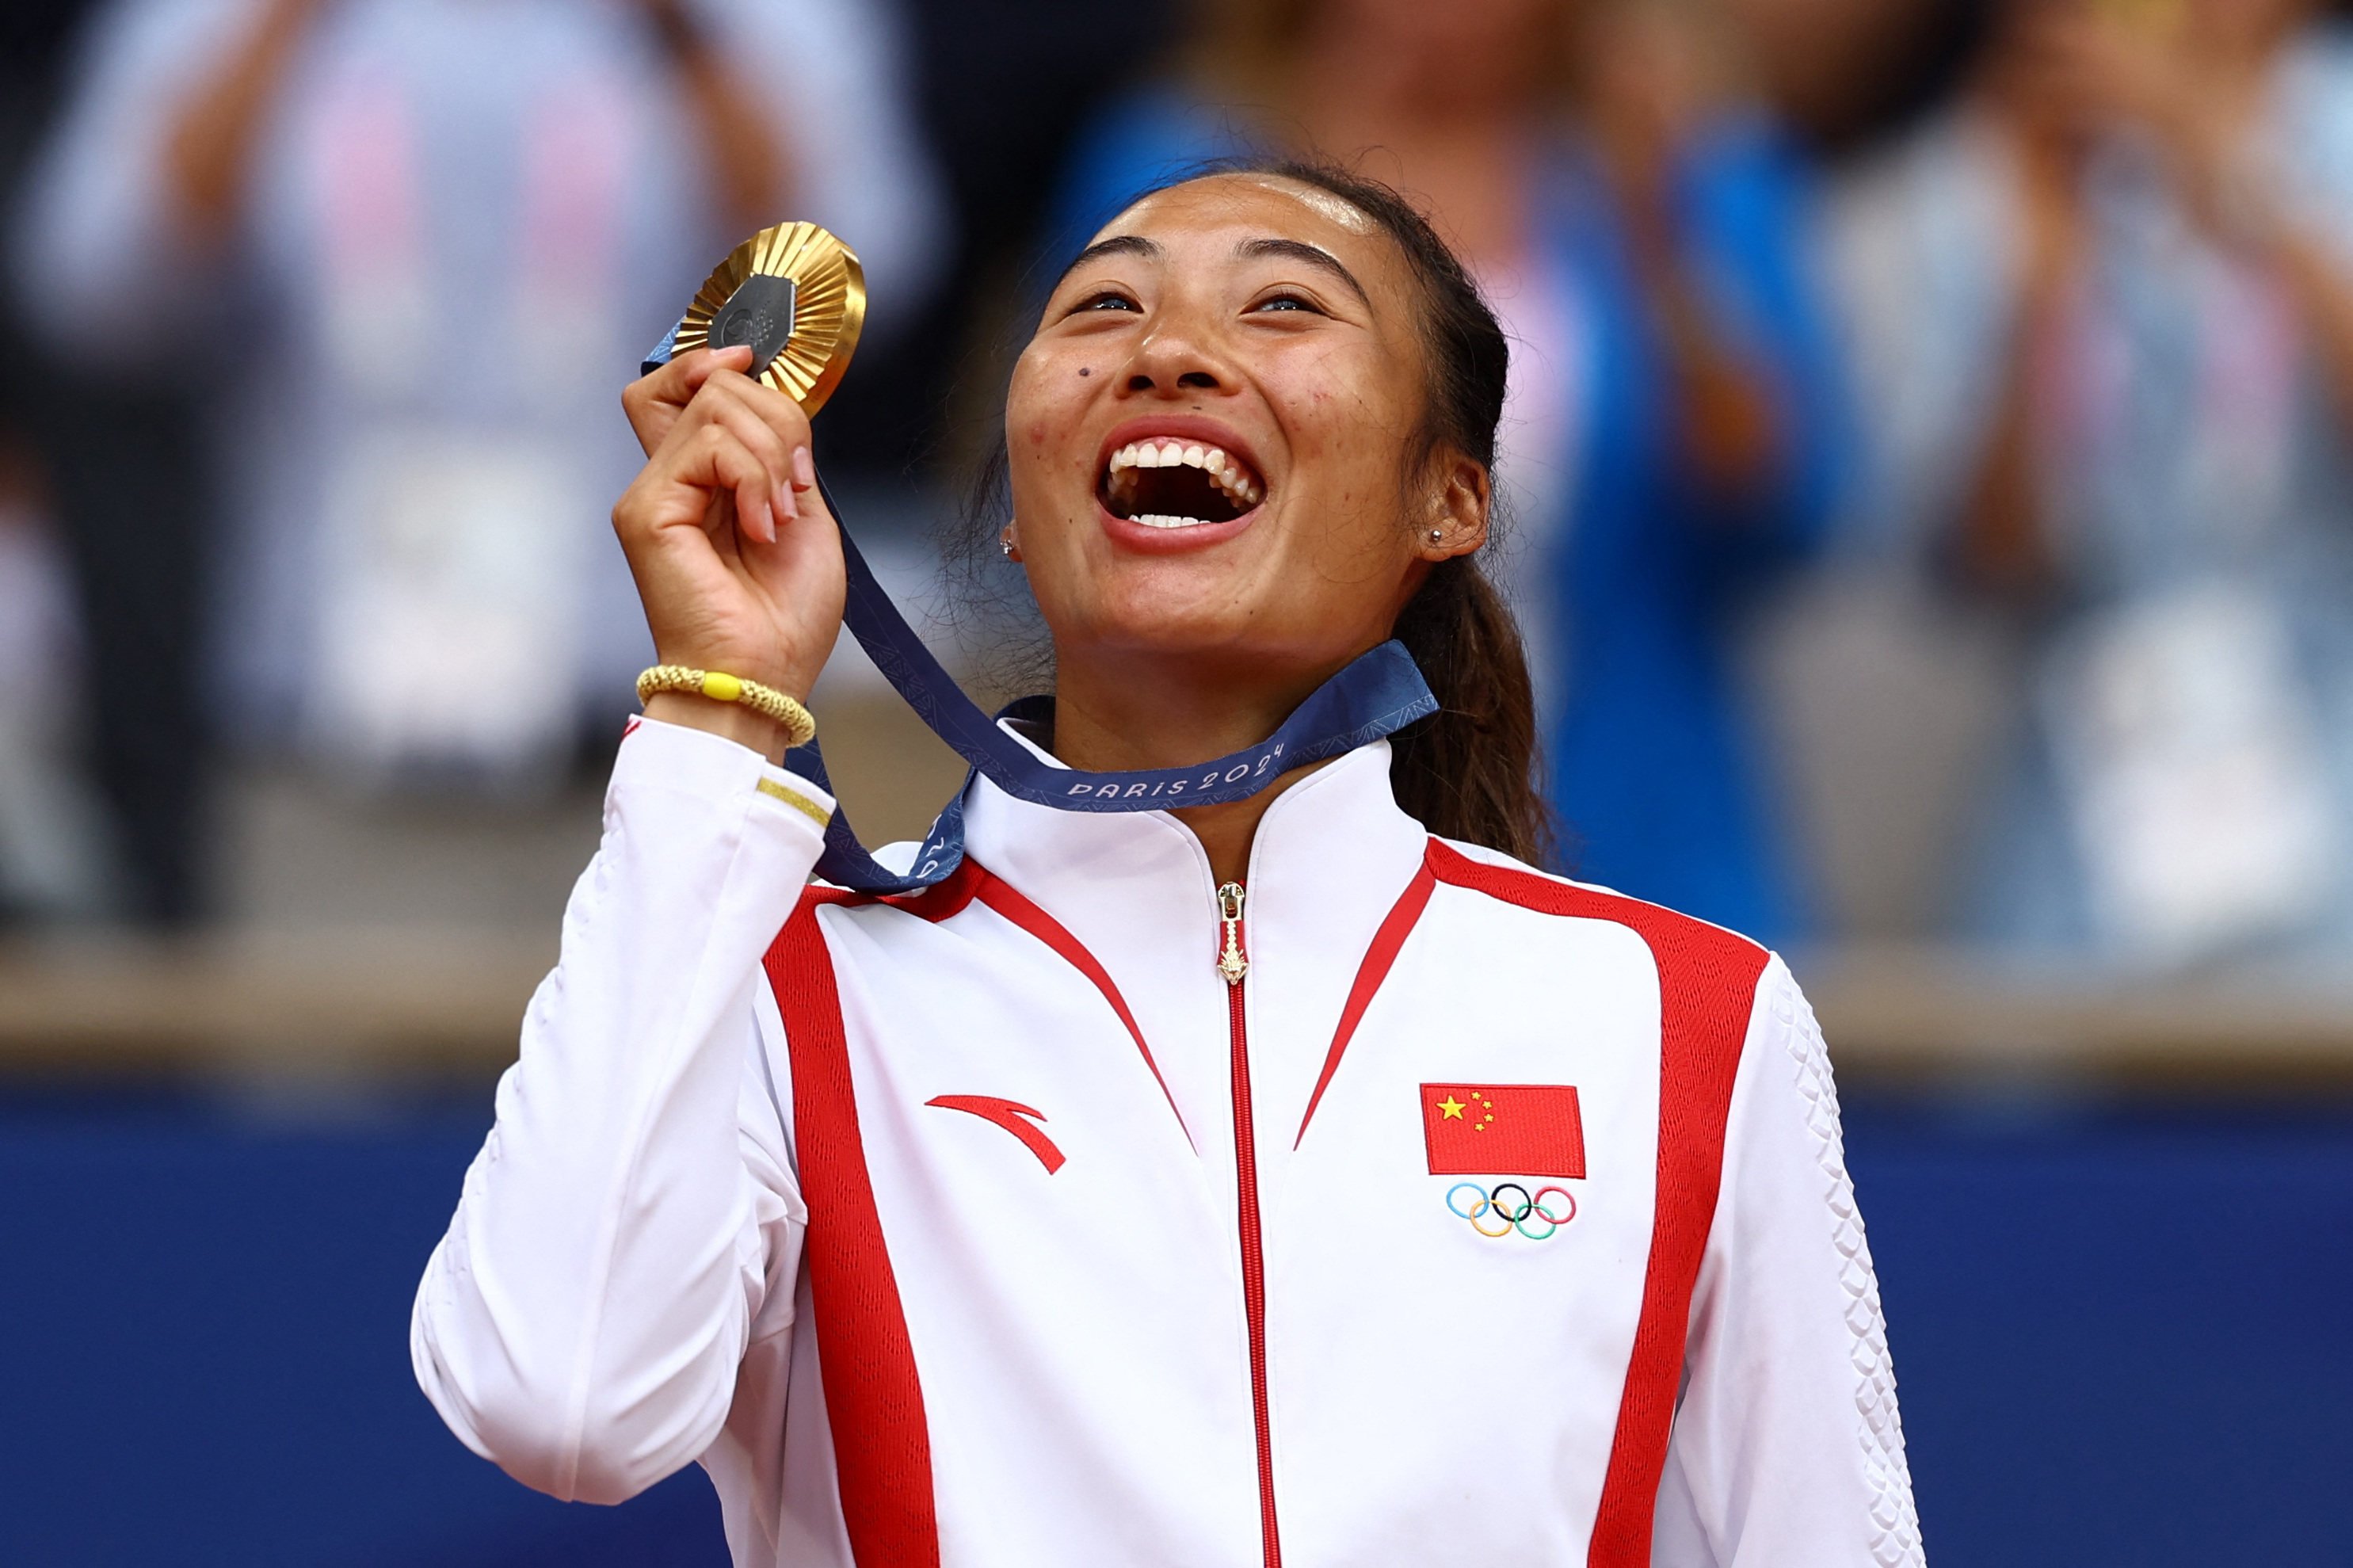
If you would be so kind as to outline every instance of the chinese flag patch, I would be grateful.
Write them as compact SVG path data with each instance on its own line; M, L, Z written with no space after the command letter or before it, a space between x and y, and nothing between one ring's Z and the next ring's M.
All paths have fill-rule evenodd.
M1586 1168L1577 1090L1568 1086L1424 1084L1419 1088L1430 1174L1495 1174L1584 1178Z

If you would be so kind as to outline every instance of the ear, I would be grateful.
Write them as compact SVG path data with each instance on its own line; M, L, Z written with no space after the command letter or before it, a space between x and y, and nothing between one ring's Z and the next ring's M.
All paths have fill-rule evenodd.
M1492 503L1492 480L1487 468L1451 448L1442 448L1434 460L1429 508L1415 539L1416 552L1420 559L1433 564L1475 552L1487 541Z

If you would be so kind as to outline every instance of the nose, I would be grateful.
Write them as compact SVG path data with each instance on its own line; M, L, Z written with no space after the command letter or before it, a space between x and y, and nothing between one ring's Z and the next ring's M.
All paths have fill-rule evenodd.
M1190 392L1217 392L1236 384L1232 372L1198 333L1183 323L1166 320L1156 323L1138 343L1125 367L1121 387L1126 395L1179 397Z

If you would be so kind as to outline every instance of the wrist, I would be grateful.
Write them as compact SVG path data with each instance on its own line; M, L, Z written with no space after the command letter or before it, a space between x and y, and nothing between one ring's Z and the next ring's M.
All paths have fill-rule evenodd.
M787 736L782 725L739 703L724 702L689 692L666 692L651 694L643 705L648 719L716 735L763 755L772 763L781 764L787 749Z
M667 637L658 632L654 639L656 668L679 667L732 676L740 682L756 683L805 706L823 665L805 669L801 661L778 649L758 656L741 645L749 639L727 638ZM696 643L711 644L699 650Z
M729 737L775 759L790 748L814 739L816 722L799 700L766 684L723 671L673 664L659 664L642 672L636 684L636 694L650 713L656 701L666 696L682 697L720 711L706 715L693 707L663 709L664 718ZM760 722L756 725L739 722L729 710L741 712Z

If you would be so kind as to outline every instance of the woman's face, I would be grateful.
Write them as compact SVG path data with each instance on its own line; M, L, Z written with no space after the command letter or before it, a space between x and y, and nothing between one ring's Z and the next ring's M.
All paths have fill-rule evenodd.
M1104 228L1057 286L1014 376L1007 410L1014 535L1067 679L1082 666L1108 673L1179 660L1210 679L1311 685L1383 639L1430 561L1474 548L1484 527L1485 474L1443 453L1427 476L1403 476L1425 410L1417 289L1398 248L1357 208L1314 187L1273 176L1236 174L1194 181L1140 201Z

